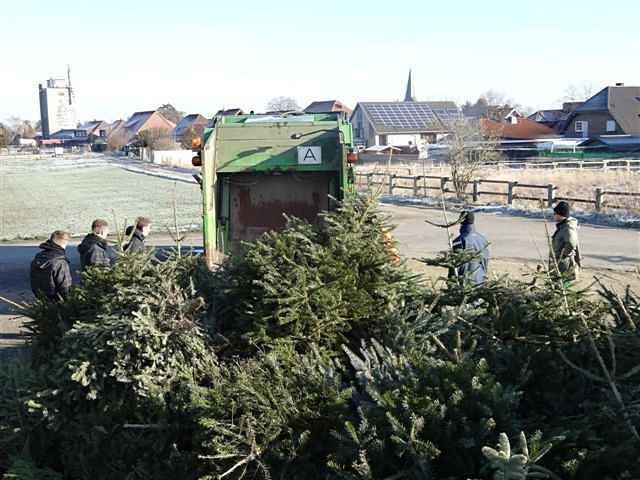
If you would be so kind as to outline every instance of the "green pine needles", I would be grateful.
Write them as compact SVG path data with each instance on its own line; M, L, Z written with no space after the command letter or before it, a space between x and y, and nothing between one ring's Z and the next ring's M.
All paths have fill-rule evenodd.
M543 477L552 480L625 480L640 477L638 430L640 426L640 301L635 293L601 286L598 293L566 289L549 277L524 283L500 277L476 287L445 279L433 288L395 259L388 233L392 227L371 198L350 198L314 225L291 217L284 232L266 234L211 273L196 256L174 255L160 262L147 255L124 255L113 268L91 268L63 303L35 302L25 312L32 320L31 361L0 364L0 475L7 479L130 480L309 480L525 480ZM446 255L426 262L446 270L462 258Z

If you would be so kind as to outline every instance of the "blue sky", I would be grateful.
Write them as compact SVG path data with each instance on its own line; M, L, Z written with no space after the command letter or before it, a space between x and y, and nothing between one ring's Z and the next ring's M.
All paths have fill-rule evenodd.
M116 119L169 102L181 110L209 115L222 107L262 110L270 98L281 95L294 96L303 108L311 100L337 98L353 106L357 101L402 99L408 68L413 68L416 96L421 99L473 100L489 88L500 91L520 103L535 108L554 107L569 84L591 83L595 89L617 82L640 85L640 68L636 60L640 52L640 4L637 0L564 2L560 1L391 1L235 1L217 2L196 0L167 2L139 0L98 2L21 0L3 2L0 19L0 42L3 60L0 64L0 121L11 115L38 119L37 84L52 76L63 76L70 63L80 119Z

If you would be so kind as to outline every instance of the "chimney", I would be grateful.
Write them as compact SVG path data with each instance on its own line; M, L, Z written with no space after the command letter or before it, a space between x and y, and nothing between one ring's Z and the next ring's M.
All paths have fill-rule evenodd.
M617 87L621 87L625 85L623 84L625 83L619 82L614 85Z

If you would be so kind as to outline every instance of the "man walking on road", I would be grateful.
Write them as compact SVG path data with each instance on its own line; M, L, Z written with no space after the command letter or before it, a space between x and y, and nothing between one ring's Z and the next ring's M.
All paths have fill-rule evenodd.
M111 265L111 257L108 245L106 239L109 232L109 227L107 221L100 219L95 219L91 226L91 232L83 240L77 248L80 256L81 271L92 266L107 266Z
M554 208L554 219L556 223L556 230L552 237L552 247L550 263L550 271L560 275L564 282L569 283L577 279L578 273L581 266L581 260L579 248L578 231L578 221L574 218L570 216L570 205L565 201L560 201Z
M145 251L145 241L151 230L152 223L150 219L145 217L139 217L136 221L135 229L134 231L133 226L128 227L126 231L126 235L131 237L130 241L124 246L124 251L128 253L141 253Z
M457 268L457 273L459 278L464 281L468 281L476 285L479 285L485 282L488 270L489 255L488 242L485 237L475 230L475 217L473 212L465 212L460 228L460 233L458 237L453 240L453 251L466 250L475 251L479 256Z
M70 264L65 251L70 238L70 233L62 231L54 231L49 240L39 245L41 250L35 257L31 263L30 276L32 291L37 296L45 297L51 300L55 301L66 298L72 284L72 280L70 268Z

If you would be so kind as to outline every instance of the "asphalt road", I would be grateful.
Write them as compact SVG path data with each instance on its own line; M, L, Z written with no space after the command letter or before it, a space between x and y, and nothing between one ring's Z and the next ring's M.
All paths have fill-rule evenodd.
M490 213L476 214L476 226L491 242L491 254L497 268L512 273L519 267L545 261L547 254L547 242L543 220ZM586 270L615 272L621 282L632 277L627 272L632 272L640 266L640 232L636 230L622 229L588 225L582 225L579 230L584 266ZM390 214L397 227L394 233L402 254L410 258L416 258L432 255L447 248L448 243L445 230L426 224L424 218L442 223L442 212L436 209L407 206L383 205L382 210ZM28 275L30 261L38 250L36 242L18 242L14 243L0 243L0 295L15 301L22 301L31 299ZM0 345L9 346L21 344L20 324L6 304L0 303ZM79 262L75 246L79 240L72 242L68 252L73 270L77 270ZM157 246L170 246L171 242L165 237L152 234L151 243ZM200 234L193 234L185 243L197 246L201 244ZM550 232L554 229L554 225L549 225ZM451 214L450 219L456 218L456 214Z
M526 263L545 261L548 254L547 239L544 220L492 213L476 213L476 228L489 239L492 258ZM580 244L584 267L588 269L610 269L622 271L631 271L640 266L640 231L591 225L581 225L579 229ZM400 245L401 252L407 257L418 257L435 253L447 249L448 245L446 230L432 226L424 222L425 218L443 224L442 210L405 206L385 205L381 208L392 215L392 220L397 226L394 234ZM547 224L550 235L556 229L554 224ZM457 218L457 214L448 214L449 221ZM457 233L457 229L453 229L451 233Z

